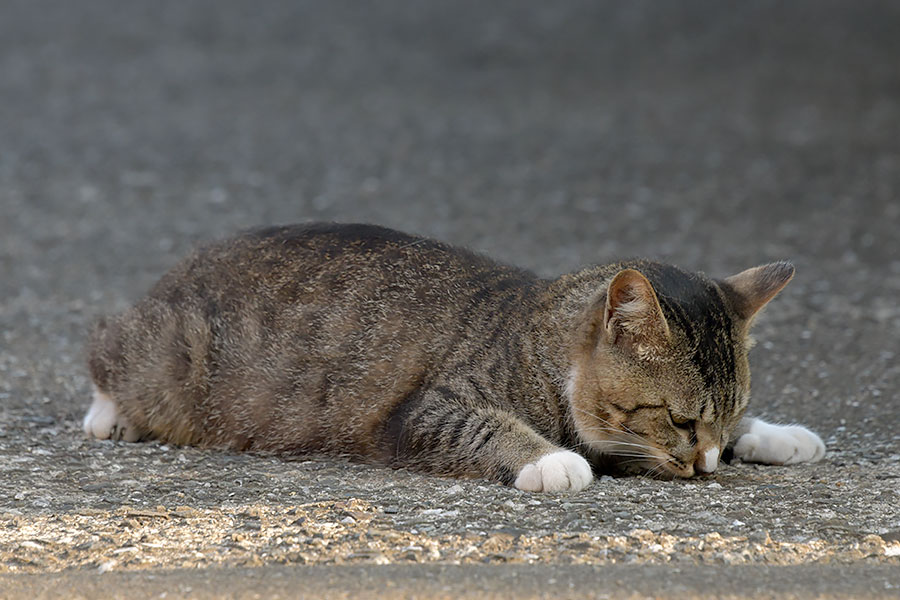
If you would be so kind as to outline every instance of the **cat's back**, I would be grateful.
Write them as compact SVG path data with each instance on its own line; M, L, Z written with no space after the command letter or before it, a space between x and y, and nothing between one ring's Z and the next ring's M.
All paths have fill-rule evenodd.
M371 294L386 293L398 304L408 303L419 310L463 299L486 289L497 291L527 288L536 284L538 279L529 272L497 263L473 252L429 239L378 226L362 224L311 223L270 227L248 231L235 237L203 246L165 275L151 291L150 296L177 303L186 292L218 299L227 304L253 301L294 305L324 302L334 305L344 299L372 299Z

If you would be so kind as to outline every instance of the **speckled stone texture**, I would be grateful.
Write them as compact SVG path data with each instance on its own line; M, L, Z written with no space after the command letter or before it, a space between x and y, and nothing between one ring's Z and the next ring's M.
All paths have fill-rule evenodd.
M291 597L299 590L339 597L500 597L514 589L519 597L896 597L900 582L900 220L900 3L867 1L503 2L340 1L42 2L11 0L0 14L0 597ZM195 243L253 225L307 220L368 221L440 238L549 275L621 257L649 256L720 277L771 260L793 259L798 275L759 320L753 353L753 410L776 421L805 423L823 435L830 453L821 464L783 468L733 464L701 480L601 479L576 495L531 495L483 482L436 479L331 460L223 454L186 448L87 441L78 424L90 398L81 346L92 318L127 306Z

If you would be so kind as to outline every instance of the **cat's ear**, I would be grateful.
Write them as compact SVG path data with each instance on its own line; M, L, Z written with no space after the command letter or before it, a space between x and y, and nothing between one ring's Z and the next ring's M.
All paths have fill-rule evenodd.
M779 292L784 288L794 275L794 266L787 262L778 262L752 268L727 278L720 282L720 286L731 305L740 318L749 321Z
M643 274L633 269L626 269L619 272L611 281L608 287L603 318L603 328L607 342L643 358L657 357L667 345L670 339L669 328L652 285Z

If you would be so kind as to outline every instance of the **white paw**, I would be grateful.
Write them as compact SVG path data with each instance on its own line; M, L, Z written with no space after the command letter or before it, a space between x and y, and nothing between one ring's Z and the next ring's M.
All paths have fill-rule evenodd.
M525 465L520 471L514 485L520 490L536 492L550 492L570 490L579 491L585 488L592 480L592 472L589 463L580 455L570 451L557 451L543 456L536 462Z
M123 440L129 442L134 442L139 440L141 436L139 431L130 425L126 419L120 414L114 401L107 395L95 389L93 402L83 420L83 429L88 436L98 439L104 439Z
M806 428L798 425L786 426L770 424L755 418L747 432L740 436L733 448L735 457L745 462L751 462L776 465L789 465L804 462L816 462L825 456L825 445L819 436Z

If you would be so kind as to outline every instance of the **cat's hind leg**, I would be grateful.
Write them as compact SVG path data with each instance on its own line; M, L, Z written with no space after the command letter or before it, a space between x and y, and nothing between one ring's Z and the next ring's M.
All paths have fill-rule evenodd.
M83 429L88 436L98 439L105 439L120 440L128 442L137 442L143 437L141 432L135 427L131 425L121 412L113 399L107 394L95 388L94 392L93 401L83 420Z
M806 462L815 462L823 458L826 450L823 442L819 436L805 427L797 425L774 425L757 418L744 417L739 426L733 448L734 456L745 462L779 465L788 465Z

